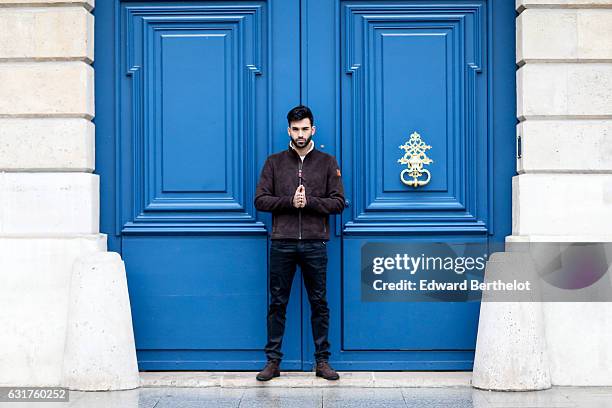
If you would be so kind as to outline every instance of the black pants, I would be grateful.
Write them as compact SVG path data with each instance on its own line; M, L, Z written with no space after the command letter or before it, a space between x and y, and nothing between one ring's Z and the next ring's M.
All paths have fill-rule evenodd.
M311 308L311 320L313 336L315 347L315 361L327 361L330 355L328 338L329 318L329 312L326 295L327 243L323 241L298 240L272 240L270 248L270 266L269 289L271 298L267 316L267 343L265 347L265 352L268 360L276 359L281 360L283 355L281 348L285 327L286 310L297 265L300 265Z

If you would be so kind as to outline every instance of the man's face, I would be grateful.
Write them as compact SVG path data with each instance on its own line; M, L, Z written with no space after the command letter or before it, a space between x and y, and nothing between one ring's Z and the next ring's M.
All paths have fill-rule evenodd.
M316 127L312 126L309 118L305 118L301 120L291 122L288 128L288 133L292 140L293 145L297 148L302 148L308 145L316 131Z

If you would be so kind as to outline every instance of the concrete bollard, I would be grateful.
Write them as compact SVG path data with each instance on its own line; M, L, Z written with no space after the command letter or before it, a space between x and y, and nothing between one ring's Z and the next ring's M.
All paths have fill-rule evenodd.
M63 386L73 390L91 391L100 390L125 390L139 387L139 379L129 297L124 263L117 252L96 252L76 259L73 268L71 283L63 369Z
M530 301L494 301L486 296L496 296L484 292L481 306L472 381L472 387L488 390L521 391L546 389L551 387L550 369L547 356L542 305L536 296ZM485 282L503 278L505 282L515 278L519 280L527 276L533 277L535 273L533 262L528 254L517 252L501 252L492 254L486 266Z

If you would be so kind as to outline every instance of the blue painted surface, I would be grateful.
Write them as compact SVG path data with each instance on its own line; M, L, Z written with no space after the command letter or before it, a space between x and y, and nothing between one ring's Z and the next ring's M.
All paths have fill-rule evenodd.
M340 156L346 191L351 205L336 222L336 235L331 245L330 268L328 287L332 317L331 338L335 367L343 369L472 369L479 304L387 303L362 303L359 290L360 246L366 242L396 242L416 240L471 242L501 242L511 232L510 183L514 170L515 83L514 78L514 10L512 2L496 1L344 1L307 0L302 2L303 22L302 35L306 45L302 49L302 94L304 101L319 113L318 136L328 151ZM429 185L416 189L399 183L399 148L414 130L433 148L427 153L435 162L429 167L434 177ZM313 348L306 340L303 345L307 359ZM303 325L309 330L305 311Z
M331 312L330 337L335 368L373 370L399 369L450 370L472 369L479 304L448 303L362 303L359 298L360 248L364 242L439 241L502 242L511 229L511 178L514 173L515 83L514 6L507 0L401 1L277 0L261 1L113 1L96 4L96 171L101 177L101 231L108 234L109 250L119 251L126 263L140 369L259 369L264 360L267 283L267 236L272 221L269 214L255 212L252 201L259 172L267 155L287 147L285 111L302 101L315 112L317 148L335 155L341 165L349 207L331 220L334 233L329 244L328 295ZM314 362L308 300L296 274L287 317L287 331L283 345L285 369L309 370ZM399 147L416 130L430 146L432 183L416 189L400 183Z

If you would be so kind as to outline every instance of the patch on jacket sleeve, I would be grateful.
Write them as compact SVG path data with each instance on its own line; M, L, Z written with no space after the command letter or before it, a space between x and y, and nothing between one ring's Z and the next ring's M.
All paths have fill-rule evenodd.
M341 172L340 169L338 169L337 168L336 173L339 178L341 176Z

